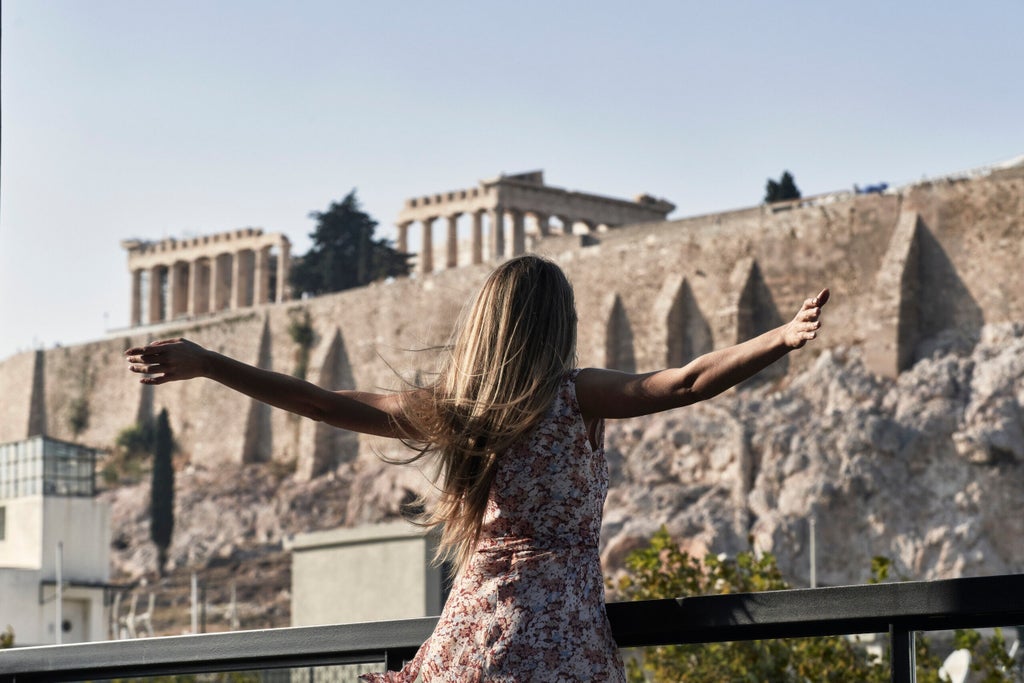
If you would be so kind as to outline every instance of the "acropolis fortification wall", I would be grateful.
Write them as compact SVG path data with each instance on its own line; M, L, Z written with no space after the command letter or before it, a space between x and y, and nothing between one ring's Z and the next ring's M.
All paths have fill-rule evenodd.
M698 353L745 339L788 318L805 298L827 285L833 292L822 341L778 369L792 373L828 347L861 345L874 372L894 376L938 344L972 346L983 323L1024 320L1021 266L1024 261L1024 176L1018 168L978 178L927 182L884 194L843 194L705 216L622 227L585 235L563 234L535 238L534 248L561 263L575 286L580 320L579 363L642 371L683 363ZM301 475L314 476L372 450L355 436L270 409L207 380L146 388L127 372L122 350L155 338L183 335L214 349L265 368L301 375L332 388L397 389L406 381L428 381L437 353L428 349L444 343L458 310L472 295L492 266L485 263L441 270L313 299L260 304L210 315L194 322L168 322L87 344L23 353L0 361L0 442L14 441L39 432L101 448L111 447L120 431L166 407L183 455L204 463L276 461L294 464ZM313 329L312 344L305 348L297 341L304 327ZM88 417L79 434L74 432L72 413Z

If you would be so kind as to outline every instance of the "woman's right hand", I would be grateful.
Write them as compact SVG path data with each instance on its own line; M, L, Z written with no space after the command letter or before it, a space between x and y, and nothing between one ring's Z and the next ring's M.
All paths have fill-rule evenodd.
M139 380L144 384L157 385L172 381L189 379L205 375L210 353L199 345L182 338L155 341L145 346L130 348L124 352L131 372L147 375Z

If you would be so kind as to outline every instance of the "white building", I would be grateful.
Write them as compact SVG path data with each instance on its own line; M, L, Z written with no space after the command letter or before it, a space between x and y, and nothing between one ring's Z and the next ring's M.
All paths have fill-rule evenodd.
M406 521L299 534L285 546L292 551L292 626L304 626L413 618L440 615L449 588L444 571L432 563L438 540L438 533L426 533Z
M111 540L109 507L96 499L94 477L96 450L39 436L15 443L0 444L0 632L9 625L13 628L16 647L106 640L108 619L105 595L110 576L109 549Z

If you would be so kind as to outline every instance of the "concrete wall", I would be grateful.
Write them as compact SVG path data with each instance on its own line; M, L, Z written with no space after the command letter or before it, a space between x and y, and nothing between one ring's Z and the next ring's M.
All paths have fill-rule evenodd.
M0 568L0 621L5 627L9 624L14 629L16 646L51 645L57 642L57 615L54 586L49 576L51 583L41 588L40 583L44 576L42 572L22 569ZM62 620L66 629L61 632L61 644L104 640L108 639L107 614L104 604L104 588L70 586L65 589L62 602Z
M3 500L7 527L4 540L0 541L0 623L11 625L15 631L15 641L18 646L52 644L57 643L56 580L57 542L62 542L62 578L66 585L63 593L62 606L61 643L69 643L105 640L108 636L103 584L110 580L109 548L111 539L109 507L96 499L35 495Z
M436 535L424 535L423 530L405 522L300 534L290 544L292 552L292 626L302 626L411 618L438 615L442 605L442 573L431 564L437 541Z
M0 567L5 568L32 569L42 569L43 506L43 497L38 495L2 500L0 504L5 508L5 537L0 542Z
M588 236L557 236L536 242L535 249L558 260L574 283L579 311L579 354L581 366L617 364L641 372L683 362L698 352L732 344L790 316L825 284L833 289L823 343L792 359L792 370L810 362L825 345L864 345L876 373L894 375L939 343L972 344L982 323L1024 319L1024 297L1008 295L1024 261L1024 178L1009 176L921 184L893 194L828 198L624 228ZM35 425L51 436L108 448L121 430L167 407L183 455L206 463L274 460L293 464L302 476L315 476L370 450L355 437L263 406L205 380L145 388L126 372L121 350L149 339L182 335L249 363L292 374L305 365L307 378L333 388L398 389L407 381L429 380L437 353L425 350L445 342L456 315L491 269L481 264L302 301L268 305L195 321L139 330L123 337L13 357L0 362L0 441L23 439ZM304 353L288 330L307 317L315 335L313 345ZM75 401L87 401L89 420L81 434L72 433L70 415Z
M0 504L5 507L7 532L4 540L0 541L0 567L5 567L40 570L48 579L55 576L57 542L63 543L63 574L66 580L95 583L108 581L110 574L109 550L111 535L109 506L95 498L35 495L3 500Z

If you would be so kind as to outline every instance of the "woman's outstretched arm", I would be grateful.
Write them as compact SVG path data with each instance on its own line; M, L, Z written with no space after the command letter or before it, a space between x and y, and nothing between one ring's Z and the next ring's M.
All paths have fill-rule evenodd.
M145 346L128 349L125 353L132 372L147 375L140 380L144 384L156 385L199 377L208 378L272 406L341 428L359 432L390 437L412 437L406 430L401 409L402 394L386 394L352 391L333 392L293 376L261 369L209 350L185 339L172 339L153 342Z
M663 411L708 399L747 379L793 350L800 348L816 337L821 325L821 309L829 299L830 293L826 287L814 298L806 300L792 321L745 342L700 356L683 367L638 375L609 370L587 369L579 373L576 383L580 408L585 420L601 418L623 418Z

